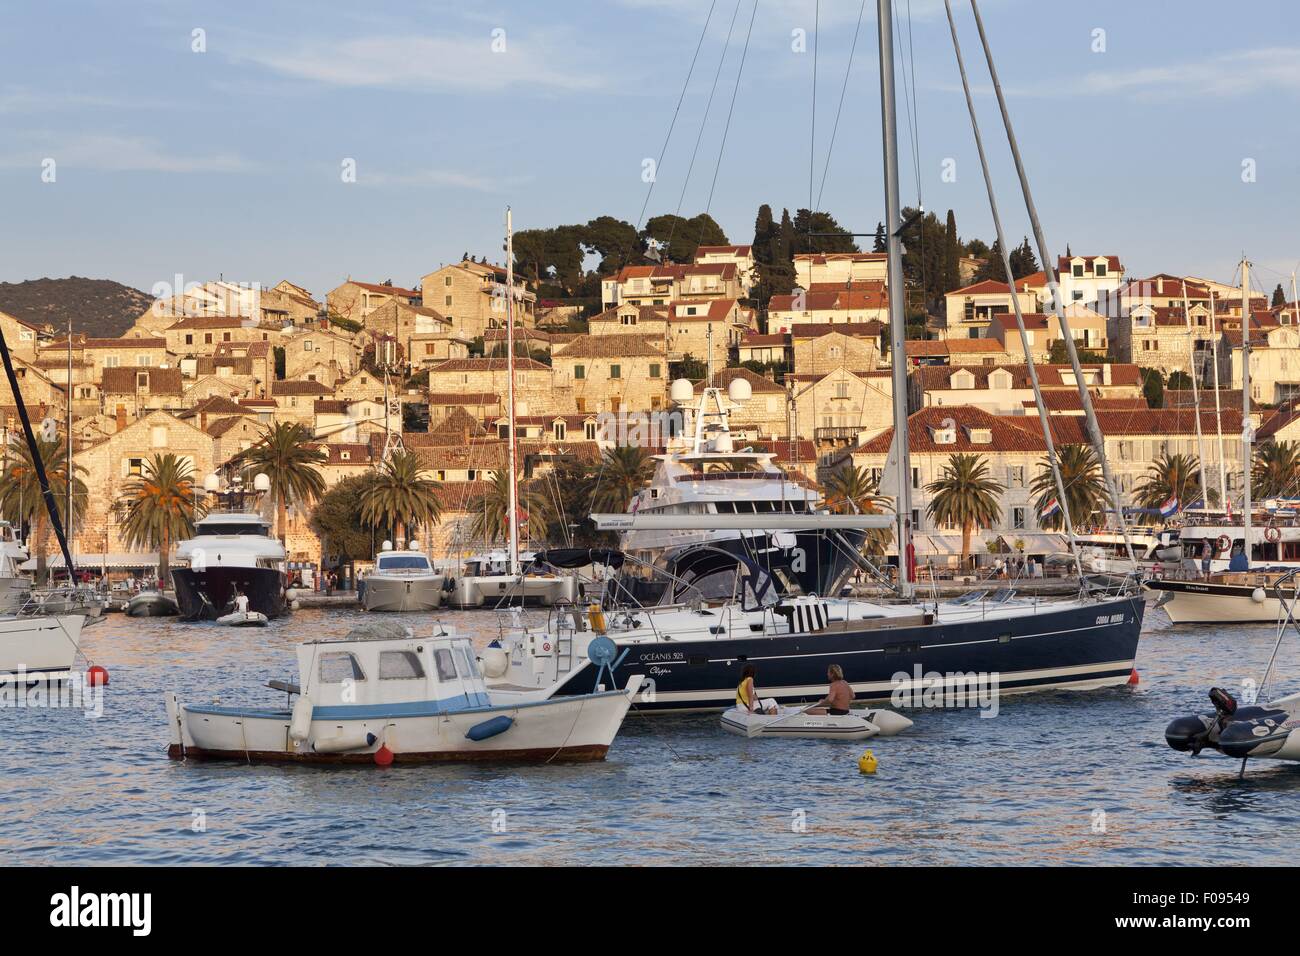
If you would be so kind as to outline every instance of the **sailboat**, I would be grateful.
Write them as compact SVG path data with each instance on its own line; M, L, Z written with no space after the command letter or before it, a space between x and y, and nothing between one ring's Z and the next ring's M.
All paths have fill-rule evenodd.
M1085 690L1122 685L1131 681L1145 606L1136 588L1096 594L1085 586L1076 598L1058 602L1019 599L1011 589L969 594L947 602L917 602L911 524L903 288L891 1L878 0L891 349L894 360L894 514L826 515L813 514L593 515L597 527L628 532L657 529L796 531L807 528L895 529L900 553L899 604L778 594L765 570L748 556L736 555L736 576L743 584L739 600L709 601L702 597L654 607L622 606L609 591L602 605L553 611L543 627L518 627L483 653L483 669L491 684L552 688L552 696L591 693L602 679L587 650L600 637L609 637L623 651L613 667L613 686L638 673L650 682L637 706L648 711L721 710L731 706L745 667L753 664L760 693L785 705L820 696L826 689L828 664L839 664L859 701L951 706L999 695L1051 688ZM1058 294L1054 298L1089 424L1097 436L1096 420ZM1025 198L1044 262L1046 246L1026 183ZM1020 158L1003 104L1008 136L1019 168ZM986 46L998 100L1003 96Z
M1240 525L1230 514L1196 513L1179 534L1185 557L1193 563L1209 553L1211 573L1190 578L1160 577L1149 579L1144 586L1161 595L1158 603L1174 623L1257 623L1278 621L1283 611L1282 598L1296 599L1295 579L1286 572L1297 563L1281 560L1288 544L1300 541L1300 529L1271 518L1266 511L1257 513L1252 498L1251 446L1255 437L1250 415L1251 392L1250 375L1251 338L1249 284L1249 262L1243 257L1241 264L1242 286L1242 422L1243 500ZM1257 559L1263 564L1251 567Z
M519 543L520 508L518 499L517 440L515 387L515 349L512 211L507 206L505 223L506 233L506 281L504 293L506 311L508 438L508 544L506 553L491 552L467 563L469 571L453 578L446 602L453 608L468 608L537 605L550 606L560 602L572 602L579 596L576 577L523 569Z

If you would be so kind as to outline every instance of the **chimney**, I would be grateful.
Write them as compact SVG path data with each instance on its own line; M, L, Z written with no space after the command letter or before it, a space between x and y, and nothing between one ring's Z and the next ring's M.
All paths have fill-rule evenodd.
M1105 362L1102 366L1102 381L1103 385L1108 386L1112 384L1112 376L1111 365Z
M1163 295L1163 277L1158 275L1157 280L1157 295Z
M116 431L121 431L125 429L126 425L126 407L120 404L116 406Z
M208 424L208 412L205 410L200 413L200 429L206 432Z

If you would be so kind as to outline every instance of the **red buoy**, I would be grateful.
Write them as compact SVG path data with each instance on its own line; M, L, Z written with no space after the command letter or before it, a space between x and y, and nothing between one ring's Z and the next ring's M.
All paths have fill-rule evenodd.
M393 753L386 745L382 745L374 754L374 761L376 765L384 767L391 765L394 759Z
M109 684L109 675L107 671L104 667L97 665L92 665L87 672L87 679L90 686L105 686Z
M1140 682L1138 671L1134 667L1127 682L1128 686L1137 686Z

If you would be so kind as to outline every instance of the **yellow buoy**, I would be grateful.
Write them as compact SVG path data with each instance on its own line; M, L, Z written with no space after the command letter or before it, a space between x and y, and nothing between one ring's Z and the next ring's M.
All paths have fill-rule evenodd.
M866 774L874 774L878 767L878 761L871 750L867 750L860 758L858 762L858 767L861 773Z

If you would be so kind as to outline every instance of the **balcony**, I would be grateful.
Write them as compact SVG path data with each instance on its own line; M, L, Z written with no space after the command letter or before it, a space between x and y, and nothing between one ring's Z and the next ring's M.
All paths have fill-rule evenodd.
M855 426L835 426L814 428L814 442L855 442L861 430Z

